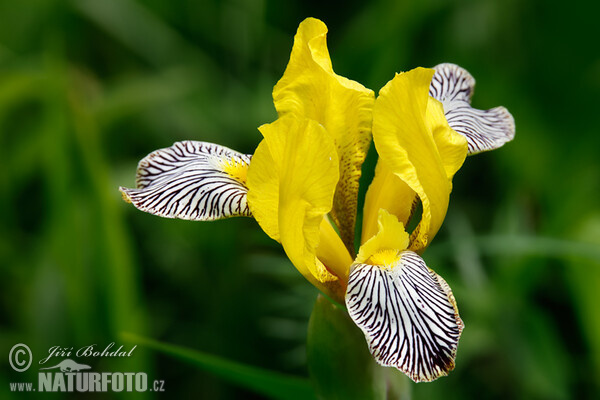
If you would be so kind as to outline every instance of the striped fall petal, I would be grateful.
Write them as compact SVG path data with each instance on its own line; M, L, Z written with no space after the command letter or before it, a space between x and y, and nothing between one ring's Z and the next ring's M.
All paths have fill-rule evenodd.
M120 188L123 198L140 210L163 217L202 221L208 221L237 216L251 216L247 201L246 173L251 157L237 152L226 147L210 143L195 141L181 141L170 147L154 151L139 162L136 180L137 189Z
M475 85L475 80L468 71L454 64L444 63L434 67L435 73L431 82L429 94L442 103L449 126L455 131L467 137L469 154L474 154L495 149L500 147L514 138L515 132L515 125L513 117L506 108L500 106L487 110L480 110L470 107L471 99Z
M402 251L390 265L354 264L351 269L346 297L346 304L351 317L364 333L371 353L379 364L398 368L416 382L431 381L445 375L454 368L454 363L458 342L464 325L459 316L454 297L447 283L439 276L427 267L421 257L411 251Z

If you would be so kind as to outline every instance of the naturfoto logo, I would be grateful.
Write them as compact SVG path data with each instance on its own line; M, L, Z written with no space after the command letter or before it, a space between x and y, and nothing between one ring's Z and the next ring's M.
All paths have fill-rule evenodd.
M86 365L77 363L69 359L65 359L56 366L42 369L47 369L60 368L60 372L39 372L38 377L38 392L106 392L110 391L117 392L125 391L130 392L134 391L143 392L148 391L148 381L147 374L143 372L136 373L132 372L125 373L119 372L80 372L83 370L92 368ZM153 388L149 390L163 391L163 381L154 381Z

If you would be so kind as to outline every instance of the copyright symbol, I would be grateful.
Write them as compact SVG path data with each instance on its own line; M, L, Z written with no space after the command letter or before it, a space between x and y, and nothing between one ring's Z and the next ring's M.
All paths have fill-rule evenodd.
M9 362L11 366L15 371L20 372L26 371L31 365L32 361L32 353L29 347L22 343L20 343L13 346L10 351L9 356Z

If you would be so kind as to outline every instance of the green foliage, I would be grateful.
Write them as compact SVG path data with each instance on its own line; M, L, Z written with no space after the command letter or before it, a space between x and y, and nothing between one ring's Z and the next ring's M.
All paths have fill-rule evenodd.
M390 384L403 395L418 399L511 398L536 399L597 398L600 393L600 264L599 247L600 139L596 119L600 85L597 44L597 7L593 3L501 0L347 2L342 6L327 2L114 0L33 1L0 1L0 272L0 346L5 357L14 343L28 343L38 360L54 345L77 347L121 341L123 331L287 375L308 376L306 342L309 317L317 293L293 268L278 245L266 237L250 218L204 223L166 220L143 214L123 202L116 188L133 184L137 161L152 151L182 139L213 141L250 154L261 139L256 127L276 119L270 91L285 69L297 23L309 15L323 19L329 27L329 46L336 72L373 88L382 87L397 71L451 61L468 69L479 82L473 100L476 107L506 106L514 115L518 131L515 141L492 153L470 157L455 178L448 219L424 260L450 283L466 326L458 350L455 372L430 384ZM265 393L231 383L231 376L145 348L141 345L130 359L91 360L95 371L146 371L150 379L164 379L168 387L165 398L261 398ZM0 396L8 398L7 383L33 378L35 370L18 375L4 362L0 367ZM371 153L364 167L363 191L373 173L375 160Z

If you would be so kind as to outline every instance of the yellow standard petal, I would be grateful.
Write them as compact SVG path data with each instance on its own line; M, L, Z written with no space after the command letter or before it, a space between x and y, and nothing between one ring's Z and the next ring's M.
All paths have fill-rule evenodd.
M440 103L428 95L429 87L434 71L430 69L418 68L408 72L399 74L382 89L375 105L373 117L373 136L378 153L384 164L419 196L423 209L421 221L411 236L410 250L421 252L431 241L441 226L447 210L452 177L462 164L467 154L467 144L465 139L450 129L446 121ZM409 208L413 205L407 203L404 207Z
M371 138L372 109L374 102L374 92L357 83L335 74L333 70L326 42L327 27L320 20L309 18L300 24L295 39L289 63L283 76L274 88L273 97L276 110L280 116L293 113L315 120L324 126L335 142L338 156L340 178L337 186L331 215L348 250L354 255L354 231L356 215L358 184L361 173L361 166L366 156Z
M338 180L338 163L334 144L321 125L314 121L290 114L280 118L276 122L259 127L264 138L252 158L247 175L248 194L247 199L254 216L264 231L272 238L280 242L289 258L299 271L312 283L327 294L339 298L337 276L331 273L316 257L324 216L331 210L335 188Z

